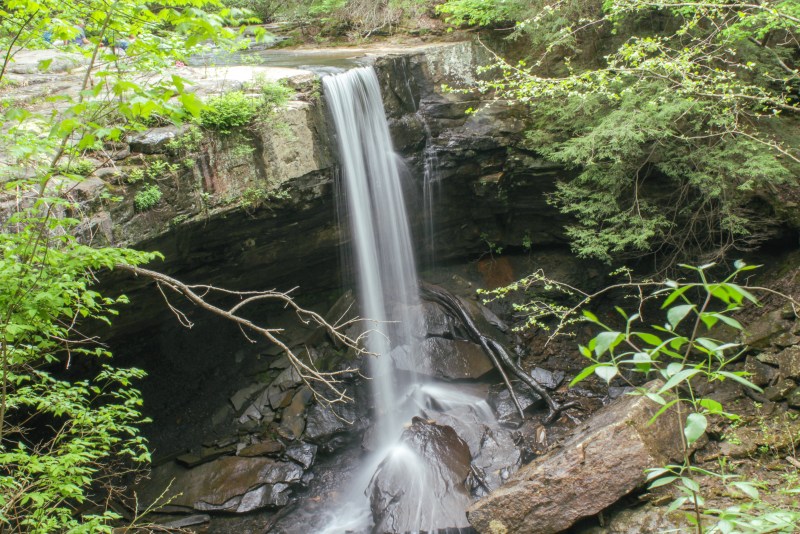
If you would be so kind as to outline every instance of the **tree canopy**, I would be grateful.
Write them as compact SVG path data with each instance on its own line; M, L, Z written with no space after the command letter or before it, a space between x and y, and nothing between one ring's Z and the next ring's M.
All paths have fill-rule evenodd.
M800 161L797 140L797 115L800 110L800 72L797 65L800 5L792 1L769 1L755 4L723 1L637 0L526 2L450 0L438 8L452 22L514 28L509 39L525 39L531 52L518 63L497 56L481 87L506 98L526 103L532 113L528 147L578 172L576 178L561 182L550 201L576 220L567 230L578 255L606 260L657 251L670 260L702 255L719 256L731 249L749 249L769 237L775 221L770 218L769 197L784 184L793 183Z

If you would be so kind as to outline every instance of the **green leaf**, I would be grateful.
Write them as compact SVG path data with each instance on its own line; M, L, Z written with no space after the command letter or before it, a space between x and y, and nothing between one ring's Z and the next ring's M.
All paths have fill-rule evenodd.
M635 332L633 333L643 341L653 346L657 346L662 343L661 339L655 335L649 333L639 332Z
M705 432L708 423L706 416L697 412L689 414L684 429L684 434L687 440L687 443L690 445L697 441Z
M648 485L648 489L653 489L670 484L680 477L674 476L668 476L666 477L659 478Z
M746 379L742 376L738 374L733 373L726 371L717 371L712 374L715 375L719 375L724 377L729 378L742 384L749 388L758 392L763 393L763 390L759 387Z
M695 304L684 304L675 306L669 309L667 313L667 318L670 325L671 325L674 330L686 316L695 308Z
M617 367L609 365L599 365L594 369L594 373L604 380L608 383L617 375L618 371Z
M595 337L596 343L594 350L595 353L598 358L601 356L611 348L615 347L624 337L621 333L612 331L613 332L602 332Z
M737 481L729 484L739 490L750 498L754 500L758 500L760 496L758 489L752 484L747 482L741 481Z
M722 413L723 409L722 405L717 401L709 398L699 399L699 405L706 409L710 413L715 414Z
M600 364L596 364L585 368L570 382L569 386L572 387L578 383L582 381L593 374L595 370Z
M662 304L661 309L664 309L674 302L678 298L682 295L694 285L685 285L671 292Z
M53 58L47 58L49 59L41 60L37 65L37 69L41 72L46 72L49 68L53 61Z
M659 394L663 393L673 388L680 383L697 374L701 371L697 369L686 369L671 376L669 379L659 391Z

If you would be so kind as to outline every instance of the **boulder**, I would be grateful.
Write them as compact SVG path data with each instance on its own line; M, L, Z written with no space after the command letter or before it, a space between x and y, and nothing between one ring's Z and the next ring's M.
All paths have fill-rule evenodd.
M147 154L158 154L166 152L166 145L173 139L183 134L188 129L184 126L171 126L155 128L139 133L132 135L128 140L131 152Z
M477 379L493 369L491 361L480 346L472 342L434 337L426 339L420 344L420 354L414 358L406 358L408 348L403 346L395 348L390 354L398 368L406 370L420 372L436 378L446 380ZM419 360L424 360L427 364L421 367L413 364Z
M645 482L645 469L663 465L679 457L682 425L671 412L662 415L654 425L646 425L660 407L644 396L624 396L605 407L573 431L560 448L521 468L504 486L472 505L468 511L469 522L480 533L501 531L509 533L541 534L563 532L581 518L596 514ZM645 386L654 391L663 384L659 380Z
M451 427L440 425L415 417L411 426L404 431L399 445L393 448L378 468L367 489L374 522L373 533L400 533L420 531L434 532L469 527L464 512L471 501L465 483L470 470L470 452L468 446Z
M498 420L502 423L519 420L518 412L509 392L504 383L500 383L491 386L489 390L488 402L495 413ZM518 400L523 410L535 405L543 399L527 385L517 380L513 380L511 383Z
M339 448L352 439L354 431L359 430L345 421L356 421L356 414L355 407L351 404L337 404L332 407L314 404L307 411L307 418L304 439L320 446L322 450L329 453Z
M209 511L233 513L246 513L269 506L281 506L288 502L288 485L299 482L304 470L293 462L282 462L267 458L252 458L227 456L191 469L185 469L171 462L154 469L149 480L140 489L140 506L144 508L151 504L169 486L166 496L168 504L161 508L162 511Z

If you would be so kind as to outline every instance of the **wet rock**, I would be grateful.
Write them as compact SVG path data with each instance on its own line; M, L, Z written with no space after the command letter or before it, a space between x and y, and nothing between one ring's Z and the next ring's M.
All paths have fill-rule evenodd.
M475 486L476 494L481 496L497 489L513 474L518 470L522 460L521 453L509 433L500 428L492 429L485 427L480 443L479 451L473 461L473 465L483 473L482 479Z
M775 310L762 316L758 319L747 325L742 335L742 341L744 344L754 348L767 348L774 339L782 333L788 330L788 323L782 319L782 314L781 310Z
M450 337L454 336L458 328L458 323L438 304L426 301L421 303L421 312L420 316L421 322L421 330L426 335L420 337Z
M166 145L173 139L183 134L188 129L184 126L166 126L164 127L156 128L132 135L128 140L131 152L147 154L158 154L166 152Z
M320 446L322 450L329 453L338 449L353 439L360 427L346 423L356 421L357 415L353 404L338 404L333 407L314 404L308 410L304 439Z
M519 418L517 408L513 401L509 392L504 383L500 383L491 386L489 390L488 402L494 411L498 419L501 423L508 422ZM524 411L542 401L541 397L525 384L519 381L512 381L511 383L521 407Z
M470 470L470 449L451 427L431 423L420 418L414 418L410 427L404 431L400 444L383 461L376 472L367 490L375 524L374 533L401 533L413 531L468 527L464 513L471 500L464 485Z
M243 448L238 452L238 456L247 457L252 457L265 456L273 454L280 453L284 448L283 444L276 440L268 440L266 441L249 445Z
M169 490L165 496L167 504L160 509L165 512L194 510L236 513L244 513L270 506L280 506L286 504L290 485L299 481L303 473L302 468L293 462L281 462L266 458L251 458L227 456L191 469L186 469L174 464L166 464L153 470L150 479L140 489L140 506L146 507L157 498L169 485Z
M469 522L482 534L504 529L509 534L519 533L532 534L562 532L583 517L596 514L643 483L645 468L662 465L680 456L679 448L681 427L675 417L662 416L657 425L646 425L659 406L643 396L625 396L602 409L584 424L576 428L561 448L523 467L502 487L470 507L468 513ZM663 382L655 381L647 386L653 389L659 387Z
M237 412L260 391L264 388L263 384L254 383L236 392L230 399L232 405Z
M290 405L283 410L279 432L289 439L296 439L301 436L305 428L305 416L306 406L313 396L313 394L309 388L303 387L298 390L293 397Z
M760 387L766 386L771 383L776 374L776 370L771 366L763 363L753 356L748 356L745 363L745 371L750 374L747 378L754 384Z
M549 390L554 390L559 387L564 380L566 375L563 371L550 371L540 367L536 367L531 370L530 375L535 381L543 387Z
M773 386L767 387L764 391L764 397L773 402L777 402L785 399L789 392L795 388L797 384L790 379L784 378Z
M303 442L298 442L286 448L285 456L301 465L306 471L313 464L317 451L317 447L316 445Z
M428 338L421 343L420 348L422 359L428 362L426 367L421 372L439 379L449 380L470 379L477 379L493 369L493 365L480 346L472 342L439 338ZM398 368L408 370L420 371L418 366L414 366L414 362L404 358L395 350L391 354Z

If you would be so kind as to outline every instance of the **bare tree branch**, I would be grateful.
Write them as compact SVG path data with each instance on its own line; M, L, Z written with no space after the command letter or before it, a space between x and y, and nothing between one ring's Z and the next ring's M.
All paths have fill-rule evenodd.
M339 402L348 402L353 400L341 385L340 376L358 371L354 367L336 371L324 372L317 369L310 357L306 363L287 344L277 337L281 329L263 327L237 314L247 305L264 300L272 300L282 303L284 307L293 310L303 324L315 325L324 329L338 344L352 349L359 355L368 354L359 344L360 338L353 339L344 333L346 329L361 319L357 318L331 325L318 313L300 307L287 292L280 292L275 290L238 292L209 285L188 285L174 278L159 272L130 265L119 264L114 267L119 270L129 272L135 276L149 278L156 283L169 308L176 316L183 326L189 328L193 326L184 313L176 308L170 301L165 289L169 290L184 297L197 306L238 325L247 339L252 342L256 342L248 336L247 332L254 333L280 347L304 383L310 388L318 402L327 405ZM208 297L214 294L234 296L243 299L227 310L209 302Z

